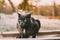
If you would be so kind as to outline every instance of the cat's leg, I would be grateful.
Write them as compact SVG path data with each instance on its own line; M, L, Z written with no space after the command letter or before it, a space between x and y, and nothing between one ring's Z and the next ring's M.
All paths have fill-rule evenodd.
M36 35L33 35L32 38L36 38Z
M33 37L31 38L36 38L37 34L36 30L35 32L34 30L31 35Z
M22 38L21 35L17 35L16 38Z
M36 34L34 34L33 33L32 38L36 38Z
M29 34L25 33L26 34L23 34L22 38L29 38Z

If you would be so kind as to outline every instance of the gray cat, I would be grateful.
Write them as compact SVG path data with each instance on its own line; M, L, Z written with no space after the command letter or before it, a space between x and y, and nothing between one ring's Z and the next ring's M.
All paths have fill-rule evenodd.
M19 26L17 26L17 29L21 28L23 32L24 29L25 31L24 35L23 33L22 36L18 35L17 38L29 38L29 36L32 36L32 38L36 38L36 34L37 35L39 30L41 26L40 22L37 18L37 20L32 17L31 16L31 12L30 14L26 14L22 15L23 14L18 13L18 20ZM19 31L20 31L20 30L19 29Z

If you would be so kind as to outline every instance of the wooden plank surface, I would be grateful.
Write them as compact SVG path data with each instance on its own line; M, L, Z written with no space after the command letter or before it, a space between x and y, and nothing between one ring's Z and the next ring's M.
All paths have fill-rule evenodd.
M0 40L60 40L60 37L51 37L49 38L0 38Z
M45 34L50 33L48 34L60 33L60 30L46 30L42 31L39 31L40 34L44 34L47 33ZM0 31L0 34L19 34L19 32L17 31L12 31L8 32L3 32L1 33Z
M48 31L47 30L43 31L40 31L38 35L38 36L41 35L51 35L60 34L60 30L52 30ZM2 35L4 37L16 37L14 36L19 35L19 32L17 31L13 31L15 32L12 31L10 32L2 32L1 36Z

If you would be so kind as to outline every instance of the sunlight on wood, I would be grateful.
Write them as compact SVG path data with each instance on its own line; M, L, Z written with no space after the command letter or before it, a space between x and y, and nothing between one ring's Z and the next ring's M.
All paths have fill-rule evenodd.
M60 0L56 0L54 1L58 4L60 4Z
M38 6L41 5L53 5L54 2L57 2L55 3L60 4L60 0L36 0L38 1L32 0L27 1L30 2L28 3L36 6L37 4Z
M10 0L12 1L14 5L18 5L18 4L22 3L23 0ZM8 3L8 0L6 0L4 1Z
M23 0L10 0L16 5L17 5L21 3L22 3Z
M28 2L31 6L31 4L36 6L36 5L40 6L38 5L53 5L53 2L57 2L55 3L60 4L60 0L29 0ZM23 0L10 0L12 1L14 5L18 5L18 4L22 3ZM8 0L6 0L4 1L8 2Z

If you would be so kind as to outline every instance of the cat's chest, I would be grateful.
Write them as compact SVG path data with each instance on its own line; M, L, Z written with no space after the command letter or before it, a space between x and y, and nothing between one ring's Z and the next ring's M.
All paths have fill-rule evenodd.
M24 25L25 29L30 29L34 28L34 24L31 23L31 24L25 26Z

